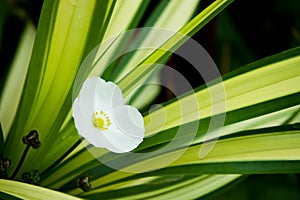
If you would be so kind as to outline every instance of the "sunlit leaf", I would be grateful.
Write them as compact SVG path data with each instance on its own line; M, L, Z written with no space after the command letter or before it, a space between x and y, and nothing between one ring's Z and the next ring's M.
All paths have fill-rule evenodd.
M299 113L298 101L299 97L298 88L294 89L294 94L289 95L291 91L287 90L281 94L277 93L272 94L268 92L273 83L275 84L274 88L282 87L286 87L285 82L280 80L288 78L296 81L290 84L292 85L297 82L294 77L300 76L297 74L297 70L290 73L296 67L289 67L297 63L296 60L299 59L299 55L295 57L300 49L296 49L267 59L246 67L251 71L238 75L239 79L233 78L229 74L229 79L226 80L228 85L235 85L226 90L227 94L227 97L234 96L237 102L241 101L244 97L243 92L251 91L251 87L255 87L253 94L256 89L261 90L263 87L256 86L250 79L255 76L259 80L269 74L273 74L273 77L278 77L273 79L270 86L267 85L265 92L258 98L256 95L247 96L248 100L244 103L251 103L243 108L240 108L238 103L233 107L231 111L227 113L223 135L228 135L236 132L254 128L264 127L271 123L274 125L281 125L286 120L295 115L294 113ZM150 147L157 144L162 144L171 140L177 132L176 126L174 129L168 129L147 140L147 138L140 148ZM100 178L93 185L101 185L132 175L124 172L115 172L106 176L93 174L94 176ZM90 169L96 166L97 161L89 161L90 163L80 167L78 166L76 170L69 173L68 179L59 179L64 182L70 180L70 175L76 177L76 173ZM199 136L195 142L202 142L204 137L203 136L207 129L209 120L207 121L200 121L198 132ZM275 64L270 64L265 67L260 68L256 70L251 70L267 62L273 61ZM274 95L274 99L278 95L287 95L277 99L269 100L268 99L270 95ZM197 159L199 159L198 155L201 145L193 148L197 154ZM283 115L280 121L274 121L274 117L278 116ZM100 171L106 167L101 165L94 171ZM243 80L243 84L235 84L233 83L238 80ZM285 68L289 68L286 75L280 75L287 70L281 69L279 68ZM154 163L159 161L152 160L148 160L144 163ZM146 169L146 165L142 164L137 167L138 168ZM293 134L288 139L292 141L297 134ZM285 150L285 146L277 145L277 148ZM260 151L256 151L252 154L255 158ZM157 158L161 163L162 157L169 155L167 154ZM166 107L178 104L176 101L170 104ZM274 154L268 154L263 158L266 159ZM235 87L244 88L244 90L240 90L234 89ZM209 89L199 90L198 94ZM290 141L285 142L281 145L289 144ZM223 149L219 151L226 156ZM252 97L255 103L251 106ZM243 146L247 147L248 139ZM235 144L230 144L229 147L235 147ZM258 104L259 98L261 99L262 103ZM160 115L156 115L153 119L160 117ZM293 149L290 155L295 155ZM257 126L255 121L261 122ZM282 137L278 137L278 141L281 141ZM240 95L236 96L234 94L238 92ZM271 140L269 146L273 146ZM229 158L229 160L235 158L234 156ZM248 126L251 121L252 126ZM74 160L74 164L79 162ZM176 115L174 112L171 116ZM288 56L292 57L288 60ZM206 115L209 116L209 111ZM245 151L245 148L240 149ZM183 98L190 98L188 96ZM189 105L188 103L182 105ZM268 136L266 140L270 139ZM231 150L234 152L235 148ZM92 169L89 173L92 173ZM201 98L201 100L206 98ZM72 160L70 164L71 167Z
M155 63L160 63L164 61L169 55L170 51L177 49L181 45L187 40L187 36L191 36L201 28L209 21L214 17L233 1L231 0L218 0L214 2L204 10L178 31L178 34L173 35L173 36L158 49L148 57L142 62L123 79L118 82L118 84L122 90L124 95L128 95L133 88L139 84L144 80L145 75L151 73L156 69L156 65L152 65Z
M205 23L223 9L232 1L218 1L213 4L209 8L205 10L199 15L195 18L183 28L181 29L186 31L183 32L185 33L195 32L194 28L195 29L198 29L202 27ZM176 39L176 36L174 41L173 39L168 42L171 44L176 44L176 41L178 42L180 41L180 37L178 41ZM134 79L130 81L133 82L134 82L135 79ZM74 166L75 168L75 165L71 165ZM55 174L54 177L56 176ZM157 52L159 52L158 50ZM155 56L157 56L156 54Z
M0 133L1 157L13 160L7 174L14 174L17 164L21 168L11 179L22 180L21 174L29 170L39 170L41 181L40 185L49 189L10 180L0 180L0 198L7 199L78 199L50 189L55 189L73 195L89 199L196 199L240 180L248 174L300 173L300 108L299 104L300 92L300 72L298 68L300 61L300 48L295 48L248 65L226 75L209 82L202 86L168 102L148 108L159 93L160 87L159 75L160 65L165 63L171 54L214 17L230 4L234 0L216 0L210 5L189 21L200 0L193 0L187 4L182 0L152 2L141 0L122 1L112 0L73 0L67 1L45 0L43 7L35 40L34 29L27 25L12 67L11 74L1 95L0 110L0 121L4 128ZM71 114L72 99L76 97L82 83L89 76L99 76L117 83L122 90L127 103L136 106L144 112L146 135L142 144L132 152L124 154L115 154L101 148L96 148L80 138L74 125ZM22 144L22 137L34 129L38 131L42 145L40 149L31 149ZM79 176L87 176L92 186L91 191L85 192L77 186ZM129 31L140 26L157 27ZM1 162L1 171L6 174L6 166ZM28 155L19 157L29 149ZM162 31L170 28L170 33ZM147 16L149 9L154 11Z
M76 200L81 199L69 195L52 190L41 187L36 186L15 181L8 180L4 180L0 179L0 188L1 192L14 197L21 199L35 200L46 199L44 200L51 199L65 199ZM2 194L0 194L1 198Z
M27 73L28 68L31 54L35 37L35 29L33 24L28 23L25 28L16 54L10 69L9 75L2 93L0 105L0 121L2 122L4 137L6 139L16 113L17 108L20 100L23 87Z
M212 108L224 100L222 96L216 96L215 105L212 105L210 93L214 87L218 90L222 89L219 84L224 85L226 97L226 112L235 110L287 95L299 92L300 91L300 87L296 87L300 79L300 73L297 67L300 60L299 51L300 53L300 48L291 50L249 65L246 69L251 69L248 72L236 77L229 75L227 79L222 82L212 86L207 89L197 91L195 94L188 95L175 102L168 104L163 108L153 112L147 116L145 116L146 131L147 135L150 135L161 129L161 118L168 116L168 121L162 125L167 129L185 123L197 120L198 112L201 113L201 118L205 118L213 114L215 115L220 114L220 111L216 110L212 113ZM185 108L184 113L179 112L181 109L181 105L189 105L195 98L197 98L199 103L199 111L195 107L191 107L190 110ZM235 76L238 73L233 72ZM155 119L155 121L151 121L151 119ZM217 94L218 92L213 93Z
M171 1L166 0L159 2L159 4L145 23L144 27L153 27L152 29L140 30L133 36L134 40L130 42L131 47L128 48L136 51L133 55L123 58L122 59L116 68L113 74L110 75L110 79L117 81L119 81L123 78L138 65L152 53L157 49L153 48L148 48L155 46L159 47L164 43L181 28L186 24L191 17L194 12L195 8L199 2L199 0L191 0L188 4L184 1L180 0L175 0ZM166 30L170 30L170 32L166 34ZM177 13L181 13L180 15ZM127 41L124 42L128 43Z
M151 179L146 182L139 185L135 185L129 181L127 184L115 188L111 188L106 192L101 192L107 188L105 188L92 191L83 195L84 198L109 198L132 199L141 199L145 198L162 199L194 199L198 197L203 196L218 188L231 182L240 177L240 175L205 175L201 176L174 176L157 177L153 177L157 179ZM133 191L141 191L138 193Z

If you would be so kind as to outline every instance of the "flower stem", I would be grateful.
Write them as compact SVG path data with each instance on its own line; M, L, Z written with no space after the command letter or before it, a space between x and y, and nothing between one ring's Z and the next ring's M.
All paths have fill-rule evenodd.
M9 179L14 179L17 174L21 168L23 163L30 148L30 145L26 145L26 147L18 164L12 175L11 175Z

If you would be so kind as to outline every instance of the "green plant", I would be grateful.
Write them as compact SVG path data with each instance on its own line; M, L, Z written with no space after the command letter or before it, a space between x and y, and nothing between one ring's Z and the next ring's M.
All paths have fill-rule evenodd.
M112 37L119 33L136 27L147 7L148 1L80 0L76 1L45 0L36 34L32 24L27 24L3 91L1 93L1 124L3 128L3 138L1 138L1 177L11 180L0 179L1 198L54 199L52 198L71 199L81 198L94 199L101 198L140 199L145 198L166 199L170 198L191 199L202 197L249 174L266 173L299 173L300 169L299 83L300 79L299 63L300 59L300 48L295 48L253 63L223 76L222 82L218 79L200 87L191 92L163 104L163 107L144 113L146 132L146 138L135 152L151 152L173 141L180 129L185 131L176 141L183 141L165 151L127 163L120 169L115 169L101 163L98 159L110 162L130 160L130 154L113 154L90 146L86 147L77 134L71 114L73 87L76 95L77 86L90 74L100 76L119 85L125 97L132 95L132 104L142 109L148 107L159 92L158 86L148 86L138 90L134 90L145 80L156 79L158 75L155 63L164 63L170 54L214 17L230 4L233 0L217 0L189 21L199 1L187 4L182 1L161 1L153 13L146 22L145 26L172 29L178 33L166 38L155 32L146 32L144 37L135 43L141 47L146 37L150 42L157 38L164 44L153 51L133 51L116 60L115 55L126 48L131 34ZM220 137L214 135L207 141L206 135L212 118L221 119L226 116ZM33 130L38 130L41 146L34 149L22 143L22 138ZM218 140L209 153L202 158L198 152L208 144L214 143ZM178 160L158 169L154 167L179 154ZM87 66L82 72L82 77L75 81L80 65ZM218 95L212 102L210 93L222 94L224 88L226 96ZM22 180L41 186L35 186L18 182ZM188 106L196 102L196 109L189 110ZM223 109L211 110L225 102ZM190 133L196 126L196 131L192 139ZM100 43L108 44L105 49L101 49ZM162 128L161 121L165 116L166 120Z

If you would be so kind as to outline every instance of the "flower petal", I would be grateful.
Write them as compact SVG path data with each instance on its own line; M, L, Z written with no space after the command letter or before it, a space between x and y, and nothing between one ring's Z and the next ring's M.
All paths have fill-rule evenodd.
M123 105L124 103L122 93L119 87L115 84L111 82L105 82L99 81L97 84L95 92L94 101L94 106L95 110L98 110L99 108L104 109L111 108L117 106Z
M144 136L145 129L144 128L144 123L142 115L141 115L137 109L131 106L125 105L122 106L114 107L114 108L108 111L107 110L109 117L110 115L113 120L112 121L111 128L116 130L117 129L118 129L123 133L127 135L132 137L143 138Z
M84 82L80 91L80 93L79 98L87 103L88 101L90 106L94 104L95 94L96 88L98 84L101 84L101 81L104 85L105 81L97 77L89 77L91 78L87 78L85 82ZM91 103L93 104L90 104Z
M83 101L90 105L93 105L94 109L94 111L105 108L110 108L116 106L123 105L124 103L122 93L119 87L115 84L111 82L107 82L99 77L89 77L91 78L87 78L82 87L79 98Z
M84 82L82 87L80 91L80 94L78 98L81 103L80 102L80 106L82 114L86 114L89 118L95 111L95 107L99 105L96 105L99 100L97 99L96 92L97 85L104 85L105 83L106 82L98 77L90 77Z
M137 147L143 140L143 138L133 137L127 135L122 132L120 131L122 130L114 129L108 129L110 130L106 131L104 135L105 137L109 142L112 146L110 145L105 147L109 150L116 153L122 153L131 151Z
M72 113L75 122L75 126L79 134L86 139L92 144L97 147L105 147L108 142L101 131L94 127L93 126L90 119L85 115L82 112L81 105L82 103L78 98L74 100L73 107L73 115Z

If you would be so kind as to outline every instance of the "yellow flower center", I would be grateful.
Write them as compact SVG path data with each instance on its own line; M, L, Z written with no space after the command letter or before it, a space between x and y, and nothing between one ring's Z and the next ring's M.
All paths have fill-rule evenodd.
M93 126L97 128L102 131L107 130L108 128L111 124L110 118L108 116L104 111L99 111L101 112L96 112L92 114L92 122Z

